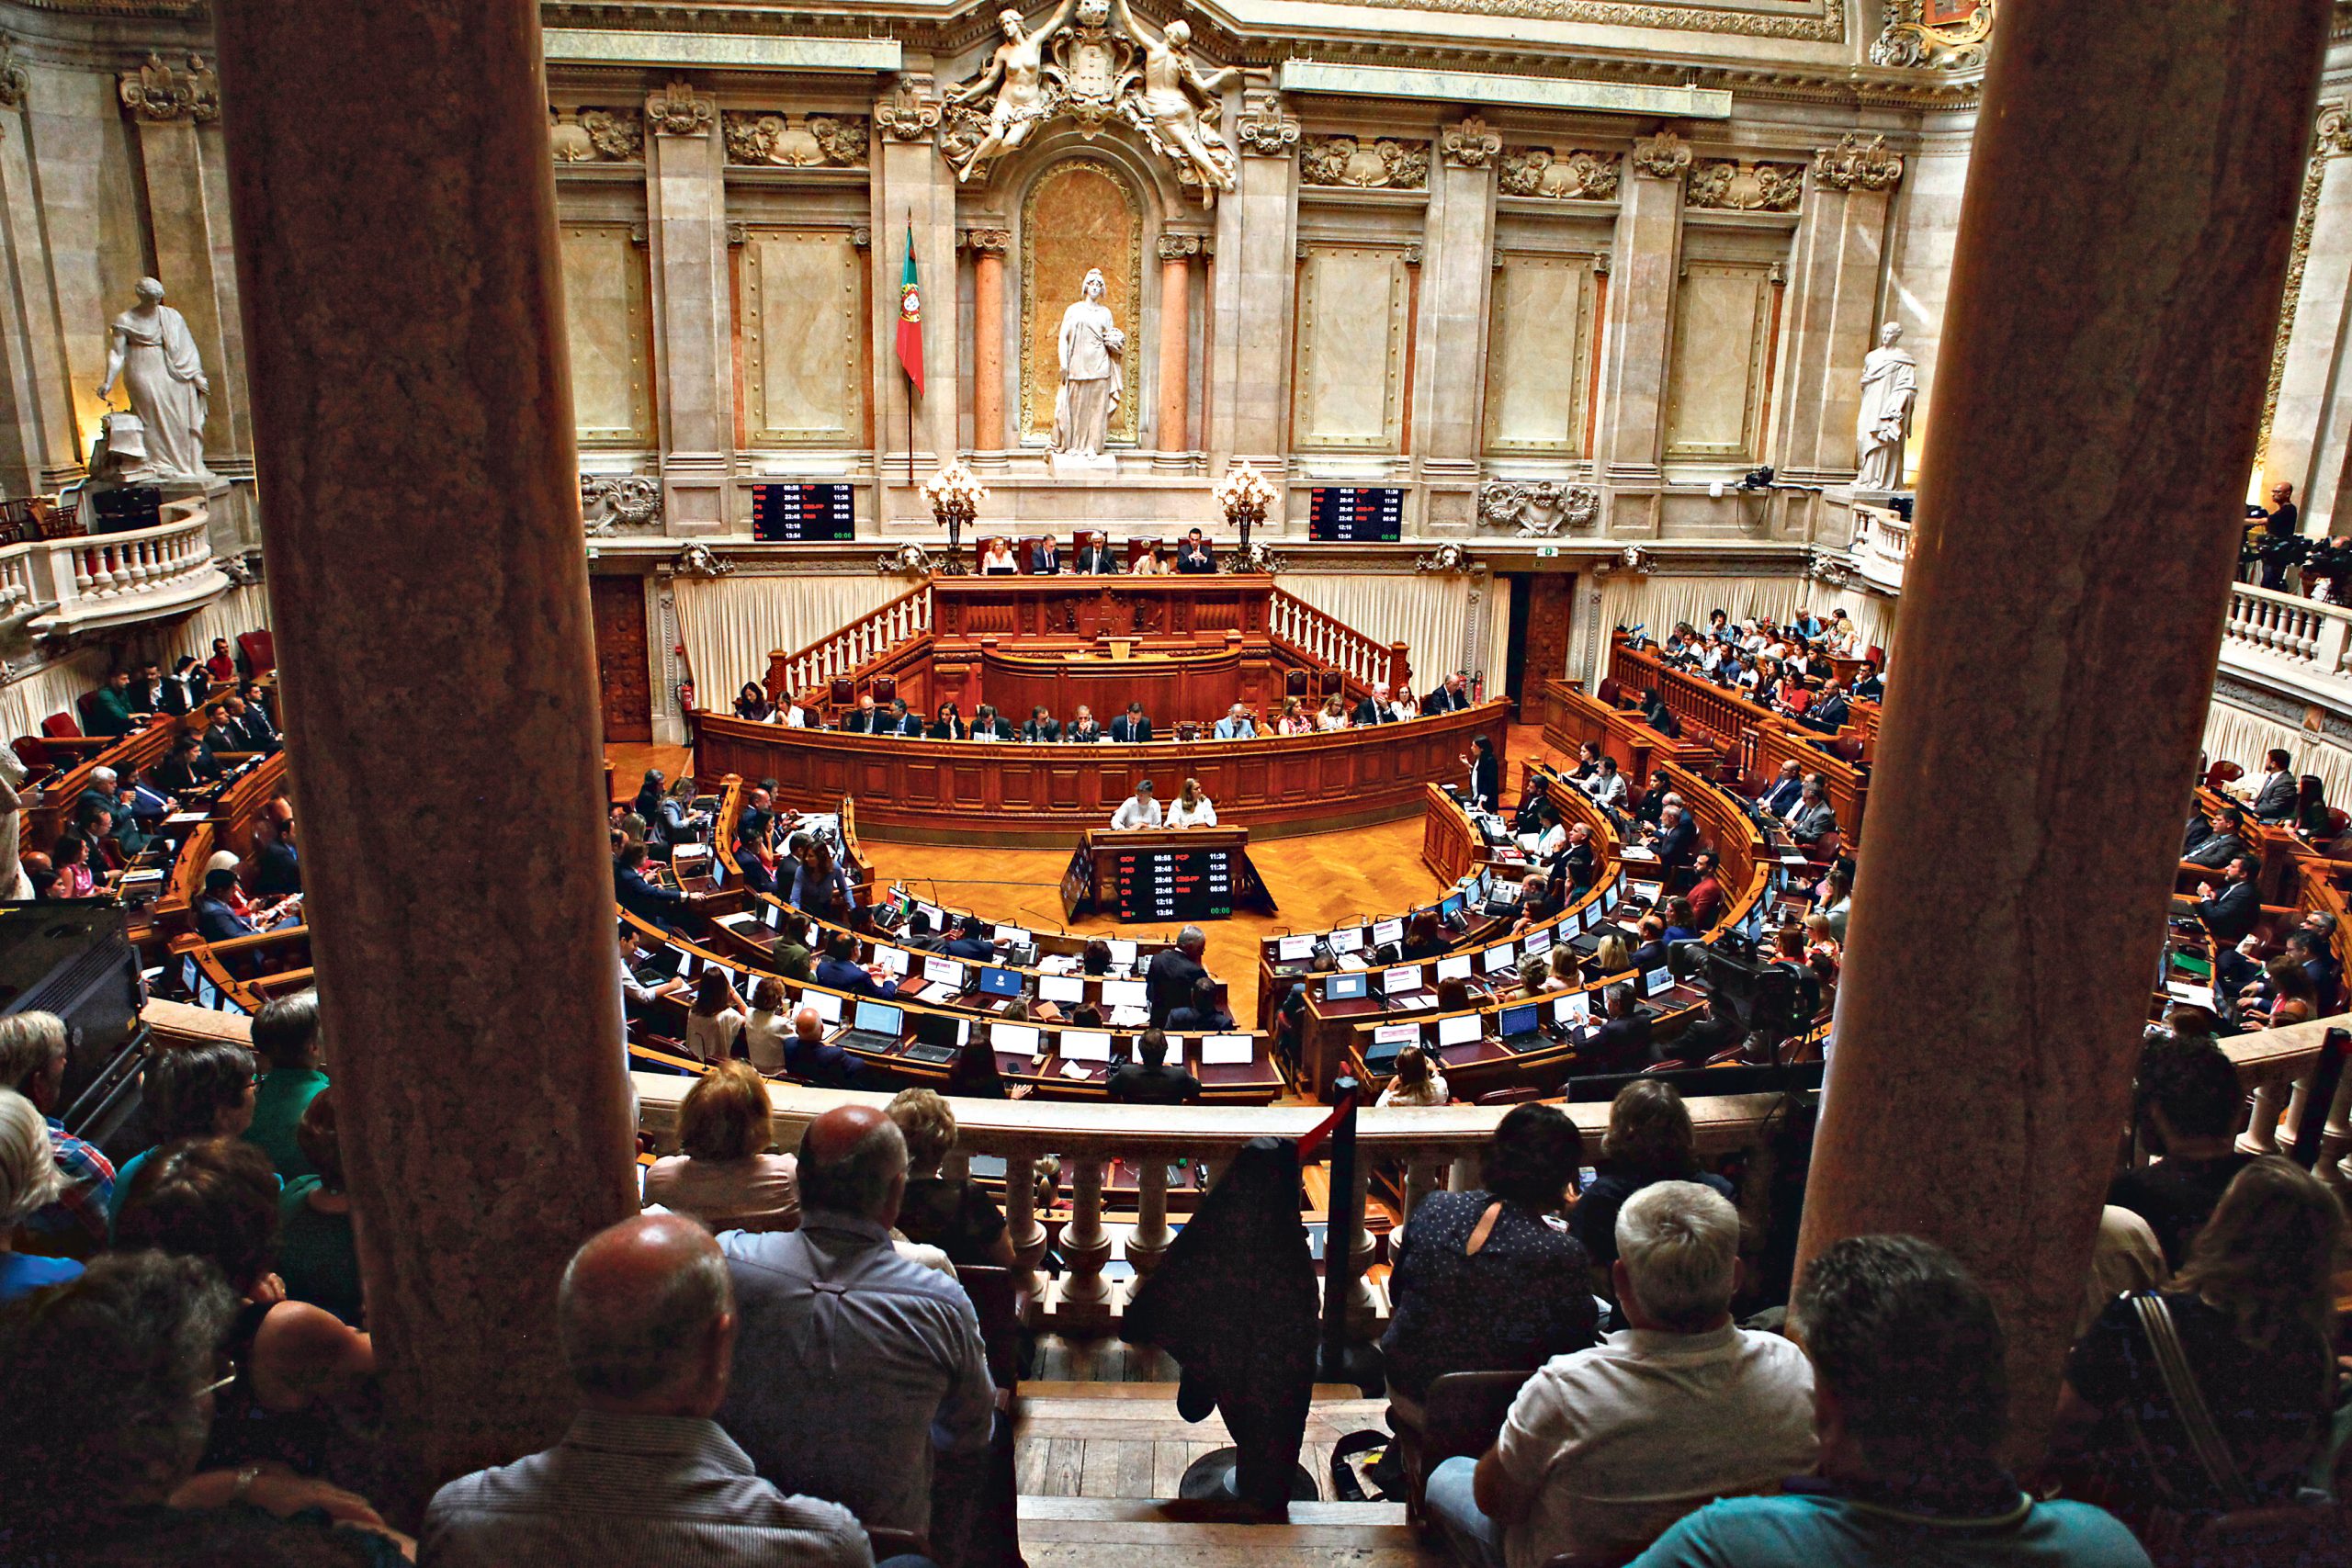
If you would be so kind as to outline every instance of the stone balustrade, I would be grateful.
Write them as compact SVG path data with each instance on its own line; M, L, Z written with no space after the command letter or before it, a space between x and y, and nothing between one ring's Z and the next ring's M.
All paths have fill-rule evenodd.
M2322 705L2343 708L2352 697L2352 660L2347 660L2347 630L2352 630L2352 609L2244 583L2233 586L2222 651L2222 668L2227 672L2284 687Z
M1914 525L1887 508L1859 504L1853 506L1854 533L1850 549L1854 564L1867 581L1882 589L1899 592L1914 539Z
M21 588L35 601L58 606L33 626L38 634L62 635L119 626L195 609L228 592L231 581L214 565L206 504L200 497L166 504L160 525L130 532L30 541L0 548L0 588Z

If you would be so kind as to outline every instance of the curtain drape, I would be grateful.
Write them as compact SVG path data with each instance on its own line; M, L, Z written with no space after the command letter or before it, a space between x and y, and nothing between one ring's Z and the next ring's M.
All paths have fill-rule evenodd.
M2211 705L2203 743L2209 764L2225 760L2240 763L2249 779L2259 773L2267 750L2275 748L2286 750L2293 760L2293 772L2320 777L2330 805L2352 807L2352 752L2299 727L2218 702Z
M61 711L74 714L79 695L98 686L117 665L117 651L106 646L84 647L0 688L0 738L37 734L42 719ZM137 665L151 657L167 668L181 654L208 655L213 639L227 637L232 644L241 633L270 626L270 609L265 587L234 587L176 626L160 631L142 627L130 635L122 644L121 661L135 672Z
M673 595L687 663L696 683L698 702L713 710L728 710L743 682L765 678L773 651L797 652L910 589L907 580L870 573L860 576L730 576L714 579L674 578Z
M1423 693L1457 669L1480 668L1479 650L1468 647L1470 576L1453 574L1285 573L1277 580L1277 587L1376 641L1406 643L1414 687Z

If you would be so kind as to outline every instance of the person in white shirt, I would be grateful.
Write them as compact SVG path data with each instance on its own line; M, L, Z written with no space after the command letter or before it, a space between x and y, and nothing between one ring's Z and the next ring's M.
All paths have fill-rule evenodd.
M1555 858L1566 849L1568 836L1567 826L1561 820L1554 816L1538 839L1533 852L1536 859L1546 862Z
M1582 782L1582 787L1596 803L1607 808L1623 810L1628 795L1628 786L1613 758L1603 756L1595 773Z
M1216 826L1217 820L1213 803L1202 791L1197 778L1186 778L1179 798L1166 809L1165 826L1172 829Z
M1417 718L1422 715L1419 700L1408 689L1397 694L1387 705L1388 713L1395 721L1403 722Z
M1163 826L1163 810L1155 796L1151 780L1144 779L1137 782L1134 793L1116 811L1110 826L1115 830L1132 830Z
M1255 723L1245 705L1236 702L1230 708L1227 716L1218 721L1215 728L1215 738L1221 740L1254 738L1257 732Z
M785 727L797 728L807 728L808 721L804 710L796 704L787 701L777 707L776 721Z
M785 1014L786 996L781 981L774 976L764 976L756 984L752 998L752 1010L741 1026L747 1058L760 1073L772 1075L785 1070L785 1040L792 1026Z
M715 966L704 970L687 1019L684 1043L685 1055L707 1063L728 1059L745 1021L747 1005L734 988L728 971Z
M1814 1378L1806 1355L1785 1337L1736 1328L1728 1310L1739 1277L1737 1212L1721 1194L1695 1182L1667 1181L1647 1186L1624 1203L1614 1224L1620 1257L1611 1269L1622 1316L1633 1325L1591 1348L1553 1358L1521 1387L1496 1444L1479 1461L1447 1460L1428 1479L1427 1504L1464 1561L1494 1568L1537 1568L1559 1553L1617 1558L1651 1541L1684 1515L1724 1495L1765 1490L1815 1464Z

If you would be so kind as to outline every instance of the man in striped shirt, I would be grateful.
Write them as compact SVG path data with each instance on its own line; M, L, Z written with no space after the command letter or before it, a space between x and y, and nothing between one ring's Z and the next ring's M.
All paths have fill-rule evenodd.
M456 1568L620 1562L639 1568L735 1564L808 1568L867 1568L872 1551L856 1517L835 1504L785 1494L755 1473L751 1460L712 1418L728 1388L738 1321L729 1270L710 1234L684 1215L650 1214L622 1221L584 1244L565 1272L557 1306L562 1355L581 1394L581 1409L556 1448L452 1481L435 1495L420 1535L420 1560Z

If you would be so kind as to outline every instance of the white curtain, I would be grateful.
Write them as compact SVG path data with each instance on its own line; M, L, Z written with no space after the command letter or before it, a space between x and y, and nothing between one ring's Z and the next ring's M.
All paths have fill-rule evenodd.
M2210 707L2203 744L2209 764L2225 760L2240 763L2249 779L2259 773L2267 751L2276 747L2290 753L2293 772L2321 778L2329 805L2352 807L2352 751L2298 727L2218 702Z
M869 572L861 576L729 576L714 579L675 578L673 586L682 638L701 704L714 710L727 711L743 682L764 679L773 652L796 653L910 589L909 580Z
M1485 694L1489 699L1515 694L1504 692L1512 623L1512 596L1509 580L1488 578L1485 586L1487 614L1486 647L1481 658L1471 661L1465 666L1475 671L1483 669L1486 678ZM1542 674L1530 671L1528 678L1541 680Z
M1723 608L1735 622L1759 615L1785 621L1798 608L1809 608L1825 616L1831 609L1843 608L1855 623L1862 644L1891 647L1895 602L1852 589L1832 590L1804 577L1697 576L1642 576L1618 570L1602 581L1600 620L1604 640L1619 626L1643 625L1648 637L1660 641L1681 621L1702 628L1710 610Z
M1482 650L1469 648L1469 594L1475 580L1464 574L1356 574L1285 572L1277 579L1276 586L1379 643L1405 642L1416 691L1424 693L1454 670L1480 668ZM1498 676L1499 663L1488 660L1490 681ZM1501 620L1508 622L1508 595L1504 595Z
M133 628L125 637L119 651L119 662L133 669L149 657L167 668L182 654L207 656L216 637L234 640L243 632L269 627L271 621L266 591L258 586L233 588L175 626ZM105 646L84 647L0 688L0 739L36 734L43 718L59 712L74 713L78 696L100 684L118 663L117 649Z

